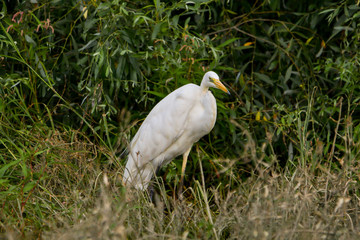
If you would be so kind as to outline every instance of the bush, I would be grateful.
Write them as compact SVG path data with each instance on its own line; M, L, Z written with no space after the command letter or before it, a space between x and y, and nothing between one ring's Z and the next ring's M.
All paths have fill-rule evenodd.
M158 101L176 88L190 82L199 83L205 71L215 70L231 91L231 98L213 90L218 106L218 118L214 130L194 146L187 169L186 185L189 190L185 195L188 201L199 202L198 197L212 187L216 188L216 194L203 200L213 212L207 212L206 218L215 217L220 211L214 199L217 193L223 201L232 190L239 191L248 179L287 172L289 176L295 176L299 169L312 176L311 181L327 171L357 182L359 148L358 144L359 62L359 5L350 1L315 1L305 4L299 1L211 1L145 1L141 2L119 1L2 1L0 43L0 113L0 182L2 210L2 232L12 224L21 235L35 230L41 235L44 229L53 229L54 222L42 224L42 220L58 214L71 219L65 223L72 226L80 215L73 214L97 205L93 198L102 191L94 178L106 173L110 174L114 188L119 186L117 171L121 171L125 158L121 154L147 114ZM161 171L165 185L164 199L173 195L179 179L181 161L174 161ZM203 192L189 192L199 189L195 182L200 171L201 158L203 166ZM214 223L204 225L214 236ZM82 198L87 200L85 205L77 204Z

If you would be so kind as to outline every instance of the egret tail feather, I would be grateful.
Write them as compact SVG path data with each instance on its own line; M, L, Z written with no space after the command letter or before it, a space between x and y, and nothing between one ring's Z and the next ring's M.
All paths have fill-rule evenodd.
M144 166L138 166L135 161L133 161L131 154L129 154L128 159L123 176L123 185L127 186L128 187L133 187L139 190L143 190L147 189L147 188L152 177L153 177L154 171L152 164L147 164Z

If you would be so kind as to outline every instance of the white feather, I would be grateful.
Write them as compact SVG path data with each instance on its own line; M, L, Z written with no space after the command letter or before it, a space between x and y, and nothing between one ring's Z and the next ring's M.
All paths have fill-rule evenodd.
M212 129L216 120L216 101L212 93L207 89L210 87L220 87L213 84L213 79L220 79L215 72L208 72L204 76L201 86L193 84L188 84L179 88L171 93L163 99L153 108L144 121L131 142L127 162L123 176L123 183L128 186L132 186L138 189L146 189L150 181L157 169L166 164L176 157L186 152L196 142L203 136L209 133ZM220 83L223 91L228 90Z

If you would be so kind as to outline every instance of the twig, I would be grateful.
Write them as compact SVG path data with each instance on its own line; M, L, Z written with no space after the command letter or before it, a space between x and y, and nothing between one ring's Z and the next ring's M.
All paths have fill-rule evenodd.
M212 218L209 205L208 200L207 194L205 186L205 182L202 165L202 161L201 161L200 157L198 157L199 161L200 170L202 183L202 188L200 185L199 188L203 196L206 207L206 211L210 222L211 223L213 232L215 236L215 239L217 240L219 239L217 235L216 228L215 230L213 220Z
M328 158L328 161L333 158L335 148L335 144L337 136L338 130L340 123L341 119L342 103L343 98L341 96L339 103L340 104L339 115L336 127L334 133L334 137L332 145L331 151Z

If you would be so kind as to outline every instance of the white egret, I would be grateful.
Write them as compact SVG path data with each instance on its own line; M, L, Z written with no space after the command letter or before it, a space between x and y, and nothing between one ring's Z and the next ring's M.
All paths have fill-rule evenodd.
M138 189L145 190L154 174L162 166L168 164L171 160L180 155L183 155L183 161L181 177L181 183L183 180L187 159L192 146L196 142L202 137L210 132L214 126L216 120L217 110L216 101L209 89L209 87L217 88L229 94L229 92L226 88L220 81L218 76L215 72L209 71L204 76L200 86L193 84L187 84L170 93L155 106L148 115L132 140L129 147L129 153L123 177L123 184Z

